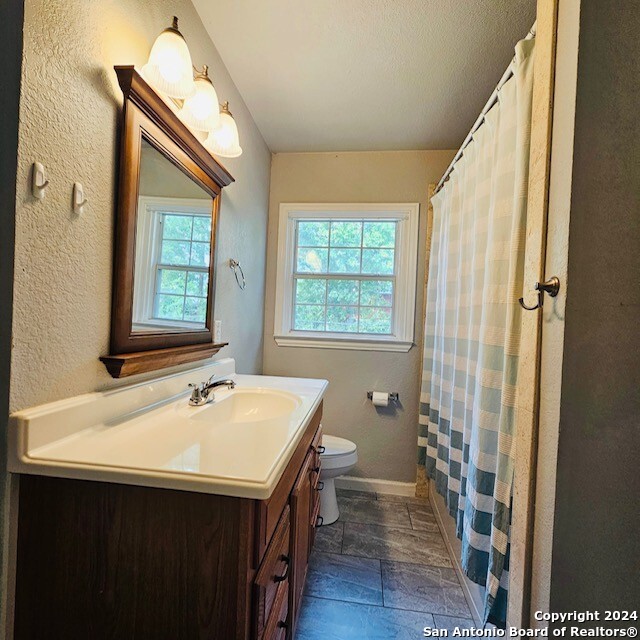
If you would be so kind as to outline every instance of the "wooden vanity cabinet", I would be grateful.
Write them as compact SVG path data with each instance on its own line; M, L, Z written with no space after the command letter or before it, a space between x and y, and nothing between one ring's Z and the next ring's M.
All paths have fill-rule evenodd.
M293 640L319 509L321 404L308 426L270 499L254 500L183 491L31 475L21 475L20 489L14 637L18 640L42 640L48 638L107 640Z

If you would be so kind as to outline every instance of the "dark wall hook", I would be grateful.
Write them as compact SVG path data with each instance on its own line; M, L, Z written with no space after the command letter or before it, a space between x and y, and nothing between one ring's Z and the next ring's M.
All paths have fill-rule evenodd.
M543 306L544 296L545 291L550 297L556 297L560 289L560 281L555 275L548 280L542 283L536 282L534 289L538 291L538 303L534 306L527 306L524 302L524 297L519 298L519 303L524 310L535 310Z

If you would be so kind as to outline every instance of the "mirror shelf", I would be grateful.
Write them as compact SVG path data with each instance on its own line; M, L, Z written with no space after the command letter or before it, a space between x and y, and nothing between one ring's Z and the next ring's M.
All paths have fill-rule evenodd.
M229 343L219 343L201 344L182 347L168 348L125 354L104 356L100 358L113 378L119 378L169 367L194 362L212 357Z

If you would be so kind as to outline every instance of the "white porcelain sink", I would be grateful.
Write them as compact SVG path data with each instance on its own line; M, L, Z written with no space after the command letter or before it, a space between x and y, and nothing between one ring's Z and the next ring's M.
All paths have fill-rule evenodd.
M263 422L288 416L303 402L300 397L288 392L269 389L256 389L237 387L230 392L216 392L214 402L204 406L200 411L192 413L190 417L194 420L218 424L231 424L236 425L247 423Z
M9 436L9 468L14 472L142 485L260 499L270 496L323 396L327 386L326 380L273 377L235 374L235 361L226 359L195 369L124 388L88 394L12 414ZM207 380L211 375L222 378L230 377L237 383L233 390L221 387L214 390L215 401L199 407L190 407L188 383Z

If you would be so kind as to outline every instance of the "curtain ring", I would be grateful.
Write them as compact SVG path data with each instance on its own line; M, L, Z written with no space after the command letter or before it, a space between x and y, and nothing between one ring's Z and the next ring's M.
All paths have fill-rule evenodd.
M242 268L239 263L239 262L234 259L229 259L229 267L233 270L235 278L239 288L242 290L244 290L246 286L246 282L244 274ZM240 275L241 276L237 275L239 270Z

